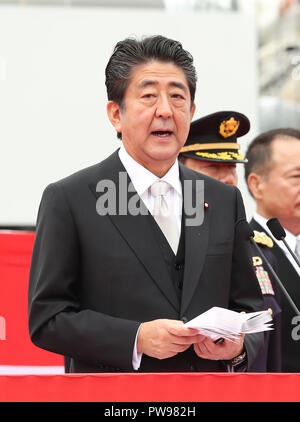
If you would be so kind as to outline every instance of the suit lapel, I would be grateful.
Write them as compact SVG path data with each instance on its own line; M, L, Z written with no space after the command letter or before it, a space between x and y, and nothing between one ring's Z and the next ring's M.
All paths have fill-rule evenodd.
M181 229L185 229L185 265L182 296L181 309L181 314L184 314L190 303L196 288L200 280L201 273L205 262L206 253L208 245L209 233L210 215L211 213L210 208L206 209L204 207L204 201L210 203L208 195L210 193L205 191L205 198L204 195L204 185L198 189L198 201L196 202L197 212L200 213L204 212L204 218L202 224L195 226L186 226ZM186 193L184 187L184 180L192 180L192 197L196 200L196 180L200 180L196 175L184 166L180 165L180 173L183 187L184 199L186 201ZM188 217L185 213L184 218L185 222Z
M126 183L128 202L138 197L137 191L133 190L128 193L128 187L130 180L125 169L122 164L116 152L106 160L102 167L97 179L90 183L89 187L98 200L100 194L96 190L97 183L101 180L111 180L116 187L116 195L117 199L116 204L116 215L109 215L110 219L121 235L133 251L148 273L178 313L179 309L179 303L175 289L168 273L164 259L153 233L149 219L153 217L150 215L132 215L128 212L127 215L118 215L119 205L119 197L120 189L124 189L124 178L121 185L119 176L121 172L123 177L126 175ZM144 208L145 210L145 205L140 200Z

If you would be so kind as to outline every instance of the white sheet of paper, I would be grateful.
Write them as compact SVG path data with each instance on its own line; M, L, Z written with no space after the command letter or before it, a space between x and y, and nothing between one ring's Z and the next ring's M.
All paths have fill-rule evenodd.
M214 340L221 337L233 341L236 339L237 335L244 333L253 333L272 330L272 317L268 310L264 311L248 313L241 313L219 307L212 307L212 308L196 317L185 324L188 327L198 329L200 334L208 336Z

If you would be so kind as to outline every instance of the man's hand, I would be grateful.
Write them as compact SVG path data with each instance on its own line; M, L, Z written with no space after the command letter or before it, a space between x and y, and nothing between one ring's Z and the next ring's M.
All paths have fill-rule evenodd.
M214 360L229 360L241 354L243 349L244 340L245 334L239 336L238 342L233 342L225 340L220 344L214 344L213 340L206 336L203 341L194 344L194 351L200 358Z
M165 319L160 319L143 323L142 323L138 334L137 345L137 352L146 354L147 355L159 359L164 359L172 357L185 350L195 343L200 344L200 342L204 340L204 336L198 334L198 330L185 327L184 323L181 321Z

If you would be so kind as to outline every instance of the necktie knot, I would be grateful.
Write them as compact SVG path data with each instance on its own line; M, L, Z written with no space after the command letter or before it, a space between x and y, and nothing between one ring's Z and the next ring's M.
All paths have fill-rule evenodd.
M170 186L169 183L166 182L161 180L158 180L152 184L150 190L151 188L151 193L155 198L158 196L166 196L169 190L170 190Z

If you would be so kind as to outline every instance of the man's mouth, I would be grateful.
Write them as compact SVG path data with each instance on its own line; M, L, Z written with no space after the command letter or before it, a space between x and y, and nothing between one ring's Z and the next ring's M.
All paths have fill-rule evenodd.
M172 131L164 130L166 131L160 130L158 131L153 131L152 133L154 136L165 137L172 135L173 132Z

